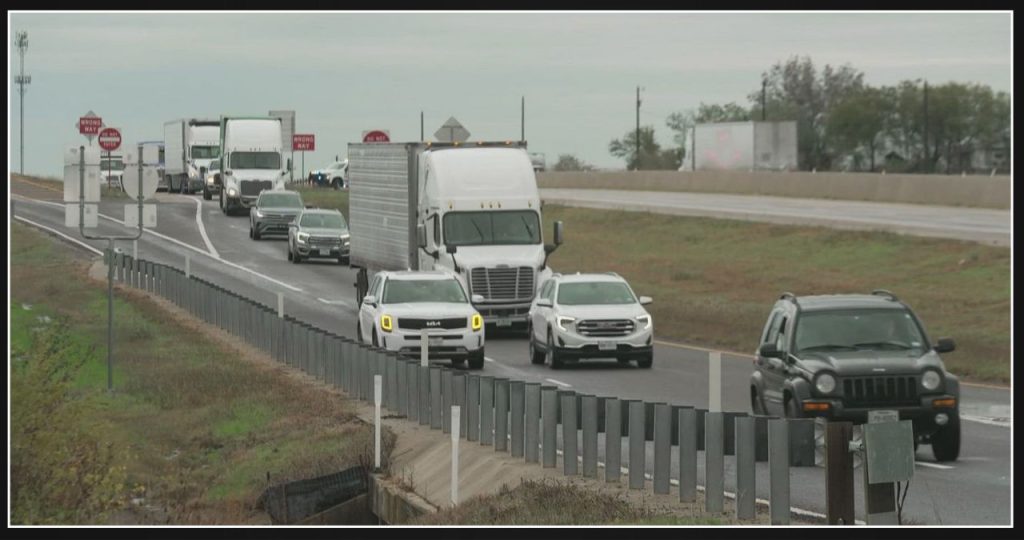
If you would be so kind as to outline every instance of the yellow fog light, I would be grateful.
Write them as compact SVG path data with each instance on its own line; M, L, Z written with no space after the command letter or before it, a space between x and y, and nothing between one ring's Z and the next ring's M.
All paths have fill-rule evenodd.
M381 316L381 330L385 332L391 332L393 328L393 322L391 316L386 314Z
M471 322L471 326L472 330L477 331L481 329L483 325L483 321L482 317L478 312L472 316Z

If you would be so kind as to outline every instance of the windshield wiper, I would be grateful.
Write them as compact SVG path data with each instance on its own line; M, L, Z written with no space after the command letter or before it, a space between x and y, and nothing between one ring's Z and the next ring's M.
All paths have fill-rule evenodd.
M896 341L880 341L876 342L870 342L858 343L854 344L854 347L861 348L876 347L889 346L898 348L903 349L911 349L912 347L908 344Z
M856 350L856 347L848 345L832 344L821 344L823 345L818 345L807 347L800 349L802 351L806 351L822 349L832 350L833 349L852 350Z

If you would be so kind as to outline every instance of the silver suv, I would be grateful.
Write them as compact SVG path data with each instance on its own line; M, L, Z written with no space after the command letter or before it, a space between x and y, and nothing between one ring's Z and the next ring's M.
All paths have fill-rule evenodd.
M260 240L264 234L287 234L292 221L303 209L303 201L301 196L298 192L285 190L264 190L259 195L255 204L250 211L250 239Z
M288 226L288 260L296 264L307 258L327 258L336 259L339 264L348 264L350 251L350 233L343 215L336 209L315 209L303 209Z
M635 360L640 368L650 368L653 362L653 323L651 315L642 307L654 301L644 295L638 298L625 280L615 273L597 274L578 274L571 275L555 274L543 284L529 311L529 354L533 364L548 363L554 370L563 367L566 361L577 361L582 358L615 358L622 364Z

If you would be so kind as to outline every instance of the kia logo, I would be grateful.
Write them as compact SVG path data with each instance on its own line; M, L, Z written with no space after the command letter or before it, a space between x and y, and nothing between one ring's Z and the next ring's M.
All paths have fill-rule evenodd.
M441 322L439 321L427 321L425 326L432 327L437 327L441 326Z

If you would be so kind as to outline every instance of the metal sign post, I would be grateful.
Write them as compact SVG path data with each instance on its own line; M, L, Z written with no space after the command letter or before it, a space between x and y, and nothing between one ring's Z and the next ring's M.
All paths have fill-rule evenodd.
M107 390L112 392L113 322L113 257L116 240L129 240L136 241L142 236L143 228L143 211L144 195L142 189L142 162L141 158L142 148L140 144L139 149L139 182L137 198L138 206L138 230L136 234L131 236L107 236L86 234L85 229L85 146L79 147L79 228L80 233L85 239L108 240L108 331L107 362ZM107 151L111 151L119 146L119 134L118 136L118 144Z
M375 433L374 452L374 471L379 473L381 465L381 416L382 394L382 375L374 375L374 403L375 407L374 418Z

